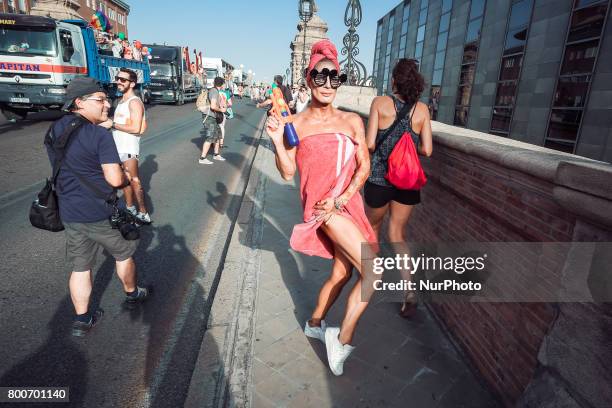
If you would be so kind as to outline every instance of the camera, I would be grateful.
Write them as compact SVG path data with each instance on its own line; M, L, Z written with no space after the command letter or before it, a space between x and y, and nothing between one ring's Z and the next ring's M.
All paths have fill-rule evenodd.
M140 233L137 225L136 224L136 218L133 214L126 210L118 208L118 207L114 205L111 216L109 218L109 223L113 229L118 229L122 236L126 240L138 240L140 237Z

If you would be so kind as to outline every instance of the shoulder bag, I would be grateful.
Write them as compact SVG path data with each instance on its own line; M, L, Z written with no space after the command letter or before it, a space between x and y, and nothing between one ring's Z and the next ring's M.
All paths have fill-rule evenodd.
M64 160L64 154L68 146L71 139L71 135L81 126L85 123L83 118L76 116L68 125L60 137L56 141L53 135L53 130L54 124L52 124L46 134L44 143L53 149L55 154L55 161L53 165L53 173L51 179L47 179L44 186L31 206L29 213L29 218L32 225L37 228L54 232L65 230L60 217L57 194L55 189L57 176Z

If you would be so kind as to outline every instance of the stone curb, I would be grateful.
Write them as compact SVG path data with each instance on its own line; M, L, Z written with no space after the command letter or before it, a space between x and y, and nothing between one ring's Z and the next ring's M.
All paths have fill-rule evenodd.
M267 179L260 170L264 161L271 160L268 140L260 139L237 218L232 228L230 241L210 313L209 319L191 381L184 407L250 407L251 384L250 377L252 362L252 348L257 279L260 263L260 253L259 248L263 230L263 203L266 189ZM263 119L259 126L263 134Z

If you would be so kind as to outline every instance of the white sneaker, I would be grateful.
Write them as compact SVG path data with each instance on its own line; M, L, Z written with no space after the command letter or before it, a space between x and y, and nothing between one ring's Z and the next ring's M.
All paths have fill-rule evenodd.
M128 206L130 207L126 207L126 210L132 214L133 216L137 216L138 212L136 206Z
M139 212L138 213L136 217L141 223L146 224L151 224L151 222L152 222L150 218L149 213L145 213Z
M343 374L343 365L345 361L354 349L355 347L348 345L349 344L342 345L338 338L340 331L340 329L336 327L327 328L325 332L325 341L329 367L334 375L339 376Z
M213 158L215 160L220 161L224 161L227 159L223 158L219 153L218 155L214 155Z
M325 344L325 336L326 324L324 320L321 320L321 325L320 327L314 326L310 326L307 319L304 328L304 332L307 337L310 337L319 340Z
M212 164L214 163L210 160L206 158L200 158L198 162L200 163L198 164Z

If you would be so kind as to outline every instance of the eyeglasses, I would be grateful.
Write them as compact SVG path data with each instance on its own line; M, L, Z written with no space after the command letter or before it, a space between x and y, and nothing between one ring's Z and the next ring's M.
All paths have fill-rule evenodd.
M118 82L124 83L127 82L134 82L128 78L120 77L121 76L116 76L115 79Z
M100 102L105 103L109 102L109 99L105 97L104 98L94 97L87 97L89 98L85 98L85 100L91 100Z
M320 72L315 69L310 70L309 75L312 80L317 87L325 86L328 77L330 80L330 84L333 89L336 89L347 80L347 75L343 74L339 75L337 69L330 70L327 68L323 68Z

